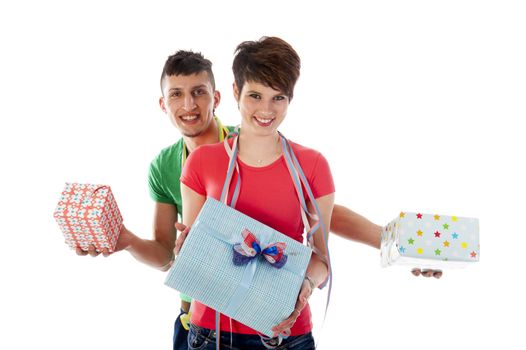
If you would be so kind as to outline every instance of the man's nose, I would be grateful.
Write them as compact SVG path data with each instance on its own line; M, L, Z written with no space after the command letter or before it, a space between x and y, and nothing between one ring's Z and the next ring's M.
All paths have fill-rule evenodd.
M184 98L184 103L183 108L187 111L191 111L196 107L194 97L190 95Z

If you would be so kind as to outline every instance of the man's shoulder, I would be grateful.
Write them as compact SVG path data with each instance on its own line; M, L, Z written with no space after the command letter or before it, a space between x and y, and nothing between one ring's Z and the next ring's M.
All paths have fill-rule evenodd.
M184 142L183 138L180 138L177 142L173 144L162 149L153 160L152 163L156 163L159 164L163 163L167 161L172 162L177 159L181 157L182 151L183 142Z

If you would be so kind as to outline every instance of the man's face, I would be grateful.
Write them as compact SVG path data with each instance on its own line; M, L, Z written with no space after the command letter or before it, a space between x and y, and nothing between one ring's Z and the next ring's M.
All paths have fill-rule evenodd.
M196 137L202 134L209 128L213 118L213 112L219 103L220 97L219 93L213 90L212 85L209 80L208 73L205 71L191 75L178 75L166 76L163 81L163 96L159 100L161 108L170 118L172 122L183 135L187 137Z

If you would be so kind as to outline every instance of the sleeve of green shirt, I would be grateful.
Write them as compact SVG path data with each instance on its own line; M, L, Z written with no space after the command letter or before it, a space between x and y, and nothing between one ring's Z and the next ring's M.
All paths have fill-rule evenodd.
M151 162L149 170L148 180L150 196L154 201L158 202L171 204L175 204L173 200L168 196L167 197L166 192L163 188L163 180L162 176L163 172L161 168L162 164L161 157L163 155L159 155Z

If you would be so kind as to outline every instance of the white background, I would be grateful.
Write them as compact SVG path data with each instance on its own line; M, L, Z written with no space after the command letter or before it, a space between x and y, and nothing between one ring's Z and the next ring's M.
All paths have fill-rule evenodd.
M481 262L462 270L446 271L441 280L414 278L405 267L379 268L379 251L335 237L331 239L335 286L319 349L414 349L507 348L523 343L521 321L526 311L520 266L524 263L524 151L526 144L522 120L526 115L526 1L472 1L380 0L303 2L265 0L257 2L239 1L152 1L148 2L6 1L0 5L0 143L1 160L0 349L61 348L90 349L170 349L173 322L178 306L177 293L163 285L164 274L141 264L125 252L105 258L78 257L67 248L52 215L65 181L111 184L128 228L143 237L150 237L153 206L147 187L147 166L160 149L178 140L179 134L158 107L160 73L166 57L179 49L198 50L213 61L217 84L223 98L217 113L227 124L236 124L239 118L231 92L232 74L230 68L235 46L245 40L254 40L264 35L277 35L292 43L302 58L302 73L282 131L293 140L322 151L330 161L337 188L337 201L383 225L403 210L477 217L481 220ZM314 299L316 313L321 314L321 291Z

